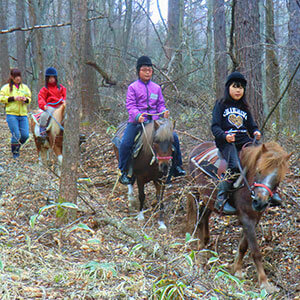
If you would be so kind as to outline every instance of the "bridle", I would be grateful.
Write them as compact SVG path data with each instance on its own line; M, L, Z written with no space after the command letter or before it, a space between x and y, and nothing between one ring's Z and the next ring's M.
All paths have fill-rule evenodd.
M150 165L152 165L156 160L156 162L164 160L168 160L169 161L173 159L173 157L171 156L158 156L154 150L148 139L144 124L142 121L141 125L143 129L144 135L145 133L147 143L151 151L153 156L151 160ZM156 115L160 115L163 113L156 114L144 113L141 115L145 114L153 116Z

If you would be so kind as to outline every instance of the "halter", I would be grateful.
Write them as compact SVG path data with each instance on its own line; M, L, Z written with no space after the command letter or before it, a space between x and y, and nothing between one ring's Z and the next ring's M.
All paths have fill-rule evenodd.
M274 194L270 188L266 185L261 183L258 183L254 182L252 186L252 192L254 188L257 187L261 187L267 190L271 198L272 196L273 198L273 194Z

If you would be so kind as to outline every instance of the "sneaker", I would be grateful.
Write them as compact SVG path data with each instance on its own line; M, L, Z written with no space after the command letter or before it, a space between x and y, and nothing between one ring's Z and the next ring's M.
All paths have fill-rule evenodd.
M119 182L122 184L127 185L131 184L131 178L128 177L127 173L123 172L125 173L122 173L121 177L119 178Z
M174 171L174 175L173 175L174 177L185 176L186 174L186 173L181 166L176 166Z

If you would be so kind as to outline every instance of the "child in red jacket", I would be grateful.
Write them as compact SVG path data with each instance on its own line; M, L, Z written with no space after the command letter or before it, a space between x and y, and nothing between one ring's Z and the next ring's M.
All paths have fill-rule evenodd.
M54 110L60 106L66 99L66 88L62 84L58 84L57 76L57 72L55 68L51 67L46 69L45 76L45 86L39 91L38 98L38 104L40 109L45 111L41 114L40 121L40 135L42 138L46 138L46 130L48 123L49 118L52 114Z

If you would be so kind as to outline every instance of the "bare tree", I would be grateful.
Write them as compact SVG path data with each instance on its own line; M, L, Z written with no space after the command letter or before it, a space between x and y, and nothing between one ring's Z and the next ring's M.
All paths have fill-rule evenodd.
M224 0L213 0L213 9L214 31L214 52L215 60L214 58L215 66L215 71L216 93L218 99L223 95L224 87L224 83L227 73L227 67L226 40L227 42L226 35L226 24L225 15Z
M1 72L1 79L2 83L0 84L4 84L6 82L9 75L10 66L9 59L8 48L7 35L4 35L0 36L0 46L1 56L0 60ZM0 0L0 28L2 29L6 28L6 23L7 17L6 19L7 11L7 1L3 0Z
M297 0L289 0L288 3L289 20L288 27L288 57L289 75L291 75L295 69L300 60L300 2ZM300 106L300 71L298 70L292 83L288 91L289 95L289 102L287 106L287 118L294 121L292 123L294 128L299 129L299 124L300 120L299 116Z
M277 57L276 49L276 45L277 47L274 28L274 9L272 0L266 0L266 15L265 13L266 21L266 55L266 98L267 108L271 109L279 98L280 94L280 84L279 65ZM278 108L276 111L276 122L279 126L280 118L280 111Z
M169 70L171 74L176 74L176 77L178 77L178 74L182 73L183 66L182 65L182 54L180 49L182 41L183 19L183 10L184 12L183 4L183 0L168 0L168 29L167 48L167 52L168 58L170 61L170 65L169 63L170 68Z
M26 76L27 78L26 69L26 56L25 37L25 33L17 30L16 34L16 38L17 56L17 60L18 68L21 70L23 79L26 83ZM25 13L25 2L22 0L17 0L16 3L16 23L17 27L24 27Z
M80 121L81 80L83 61L82 61L84 45L87 10L87 0L79 0L77 1L71 1L71 20L72 24L71 29L71 53L69 61L70 65L70 71L72 75L72 79L69 83L69 100L66 108L67 116L64 131L63 158L61 181L60 182L60 196L64 201L77 203L77 172L79 157L79 134L78 136Z
M247 97L251 110L256 121L261 125L263 118L262 85L262 74L261 70L262 58L262 53L260 37L260 20L258 12L259 8L258 1L248 0L236 1L235 6L234 20L235 24L235 44L236 58L238 65L238 70L245 74L248 81L247 92Z

